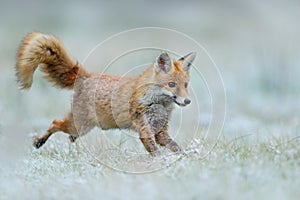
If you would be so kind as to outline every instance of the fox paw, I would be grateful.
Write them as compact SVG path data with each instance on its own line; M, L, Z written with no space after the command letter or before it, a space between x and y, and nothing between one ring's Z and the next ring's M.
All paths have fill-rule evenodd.
M152 152L150 152L150 155L154 157L158 157L162 155L162 152L160 150L156 150Z
M35 138L33 144L34 147L38 149L39 148L46 142L46 140L38 138Z
M181 153L180 152L182 151L178 144L175 142L173 141L171 142L167 145L165 146L173 152Z

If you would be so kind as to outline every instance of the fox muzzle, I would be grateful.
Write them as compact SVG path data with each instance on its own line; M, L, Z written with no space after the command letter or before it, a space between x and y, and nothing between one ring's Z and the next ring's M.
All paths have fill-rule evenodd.
M189 98L185 98L178 96L174 95L172 98L177 105L181 106L185 106L191 103L191 100Z

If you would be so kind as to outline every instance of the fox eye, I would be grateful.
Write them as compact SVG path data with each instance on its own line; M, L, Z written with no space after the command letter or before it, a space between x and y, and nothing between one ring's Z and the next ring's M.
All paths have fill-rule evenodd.
M186 89L188 85L188 84L186 81L184 85L185 87Z
M174 82L169 82L168 85L169 87L174 88L176 85L176 83Z

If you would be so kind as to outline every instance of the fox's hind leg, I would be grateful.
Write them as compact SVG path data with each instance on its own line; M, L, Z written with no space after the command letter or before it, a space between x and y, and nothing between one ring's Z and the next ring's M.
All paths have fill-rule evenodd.
M68 134L73 134L71 135L70 136L70 140L73 142L78 138L75 136L77 132L74 129L72 125L70 119L71 121L70 117L68 117L63 120L54 120L47 131L46 132L46 133L36 138L33 143L34 147L39 148L47 141L50 136L56 132L61 131L62 131ZM72 136L72 140L71 138Z
M80 135L73 136L75 135L70 135L69 138L70 142L74 143L77 139L79 136Z

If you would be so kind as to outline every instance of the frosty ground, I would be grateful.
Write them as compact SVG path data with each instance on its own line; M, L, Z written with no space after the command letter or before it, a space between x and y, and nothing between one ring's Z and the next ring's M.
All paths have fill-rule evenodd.
M263 139L254 134L230 140L223 138L217 144L207 157L203 158L201 152L209 141L195 141L184 154L177 156L178 160L171 165L156 172L141 174L130 174L119 172L107 167L84 151L80 145L66 144L54 141L43 149L39 150L27 148L21 159L15 160L9 164L2 163L0 185L1 199L55 199L59 198L74 199L86 198L93 199L111 198L138 199L168 198L177 199L259 199L269 198L274 199L297 199L299 195L299 167L300 163L299 138L287 137L271 137ZM149 156L143 161L150 165L156 159L168 163L168 159L153 158ZM125 160L123 165L129 165ZM122 159L116 157L110 159Z

